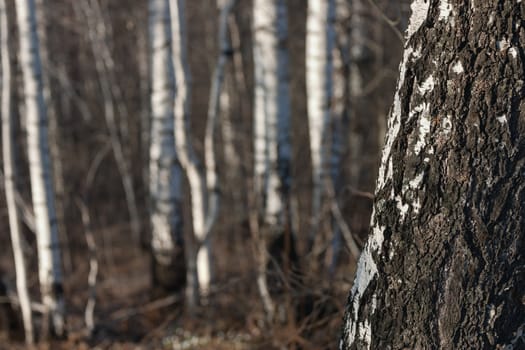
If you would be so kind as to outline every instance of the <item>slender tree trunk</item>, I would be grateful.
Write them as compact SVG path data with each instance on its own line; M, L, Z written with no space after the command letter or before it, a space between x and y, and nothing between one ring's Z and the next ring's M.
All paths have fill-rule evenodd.
M340 207L338 191L343 185L342 176L343 176L342 161L348 149L348 128L351 111L350 106L349 76L350 72L350 31L347 23L351 13L350 4L350 0L336 0L335 37L335 44L333 48L333 87L331 133L329 163L329 167L331 182L333 196L329 199L332 203L332 212L335 210L340 212ZM336 270L343 245L342 229L346 224L336 218L338 213L335 213L333 223L333 232L331 248L331 259L328 269L330 276L333 276ZM351 252L357 258L359 251L349 229L346 239Z
M198 259L201 254L201 250L206 249L208 256L211 248L210 235L213 226L217 218L219 210L219 197L218 178L216 166L214 139L215 131L220 109L220 100L223 90L226 64L230 56L231 48L228 31L228 18L237 0L218 0L218 6L220 10L219 29L219 47L220 51L218 57L213 76L208 107L207 122L205 133L205 155L206 197L207 201L206 214L204 244L199 248ZM205 279L201 285L201 289L207 293L209 288L211 275L206 282Z
M151 62L150 57L151 53L150 44L151 40L149 31L145 28L137 31L138 58L137 59L139 71L140 107L140 147L142 171L142 179L144 188L149 188L149 160L151 129L151 88ZM144 242L146 243L149 237L143 235ZM147 26L150 27L151 25L148 18Z
M117 122L117 112L124 119L129 117L120 89L116 83L113 70L114 64L110 51L107 44L107 32L104 23L104 19L98 6L97 0L92 1L88 0L83 0L74 3L75 10L79 13L83 12L85 16L87 24L87 30L94 57L96 70L99 77L99 81L104 102L104 114L110 136L113 152L121 177L130 219L132 235L135 242L139 242L141 231L141 225L133 181L128 158L119 132L119 126Z
M411 348L476 349L523 348L525 324L525 259L523 243L525 239L525 183L523 179L525 141L524 90L525 61L523 50L525 43L521 26L525 4L509 0L496 2L432 1L414 0L397 88L388 123L388 132L377 183L371 234L359 261L357 273L346 308L340 349L400 349Z
M254 62L255 76L254 135L255 180L256 192L261 202L263 220L273 233L282 233L286 219L284 214L287 204L287 195L290 185L290 164L291 150L289 137L290 117L290 105L288 68L289 62L287 45L287 7L284 0L255 0L253 21L254 31Z
M19 217L19 211L16 202L16 181L15 183L16 170L14 132L12 109L11 69L10 58L8 23L7 8L4 0L0 0L0 49L2 73L1 107L2 123L2 142L4 177L4 185L6 196L6 202L8 210L9 223L16 273L16 282L17 290L24 327L26 344L33 344L33 329L31 307L31 302L28 290L25 257L24 257L21 227Z
M200 292L205 293L204 288L209 286L211 266L209 246L204 245L205 236L206 199L205 186L206 182L204 172L195 155L190 140L189 114L190 92L190 74L186 56L186 48L185 0L170 0L172 47L172 59L175 77L174 130L176 150L190 186L192 225L193 231L196 241L189 250L187 278L188 283L187 292L187 300L192 307L199 303Z
M218 213L218 196L217 179L213 138L219 107L219 100L224 78L224 67L228 55L229 45L227 29L227 19L235 1L228 1L221 10L221 27L219 31L221 46L221 50L212 82L207 124L205 135L205 169L203 170L196 157L189 139L191 134L189 123L189 96L190 86L189 69L187 65L186 43L185 0L171 0L170 4L172 36L172 55L175 77L175 103L174 108L176 149L190 185L191 193L193 230L196 241L196 252L190 252L190 260L197 260L189 262L188 277L188 297L191 304L197 304L200 296L204 298L208 295L212 278L211 249L210 233ZM197 271L191 270L194 265Z
M64 260L64 266L66 274L72 271L72 261L70 249L69 238L66 230L65 219L65 199L64 168L62 163L61 140L62 140L59 129L58 114L53 100L49 68L50 63L49 56L47 34L46 28L47 24L46 7L42 0L36 0L36 6L38 27L37 29L40 42L40 47L42 66L42 77L45 101L49 124L50 151L52 162L53 186L54 184L57 221Z
M322 199L325 194L323 188L330 174L329 168L330 150L329 143L333 93L333 50L335 43L335 0L310 0L308 4L307 33L306 40L306 66L307 98L310 144L312 163L312 179L313 183L312 196L312 225L309 239L312 244L319 229Z
M46 317L51 316L54 335L62 336L64 332L64 308L59 238L56 218L48 141L47 119L42 78L38 36L36 30L37 26L34 0L15 0L20 41L20 64L23 76L25 108L27 125L28 147L32 195L36 226L39 267L39 277L42 297L47 313Z
M152 265L154 286L167 291L172 291L181 289L185 283L184 238L182 226L182 174L175 150L173 108L174 86L173 69L171 57L171 35L169 5L169 0L149 0L150 47L151 57L151 129L149 163L150 216L152 233L151 247L153 260Z
M290 167L291 150L290 141L290 103L289 80L289 61L287 43L287 7L284 0L255 0L253 7L253 24L254 46L253 50L255 79L254 124L254 182L256 203L262 222L259 244L264 244L265 248L256 249L263 256L258 257L258 287L266 308L267 315L272 318L275 311L268 297L269 288L266 284L269 274L266 265L274 267L273 261L280 264L279 268L289 274L290 260L296 254L290 229L289 193L291 180Z

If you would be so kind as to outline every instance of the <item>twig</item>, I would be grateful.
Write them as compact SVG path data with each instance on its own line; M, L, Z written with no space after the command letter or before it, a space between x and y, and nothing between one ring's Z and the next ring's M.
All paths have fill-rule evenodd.
M398 22L397 20L395 21L389 18L386 15L382 9L380 9L378 5L372 0L368 0L368 1L384 21L387 23L394 33L398 38L403 45L404 41L404 37L400 30L397 27Z
M95 328L94 315L94 310L96 303L96 286L98 270L98 263L96 255L96 245L93 233L91 229L91 222L88 208L80 198L76 198L76 202L81 214L82 222L84 227L87 246L88 246L89 256L89 271L88 278L89 294L85 312L85 321L88 332L91 336Z

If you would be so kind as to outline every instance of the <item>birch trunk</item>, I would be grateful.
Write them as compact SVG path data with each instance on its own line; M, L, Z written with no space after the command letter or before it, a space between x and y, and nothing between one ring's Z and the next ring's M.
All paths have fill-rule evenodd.
M151 244L153 259L153 282L155 286L167 291L180 289L184 285L185 279L184 246L184 238L182 226L182 193L181 188L182 174L175 150L173 108L174 87L173 70L170 47L171 39L169 0L149 0L150 48L151 58L151 128L149 160L150 215L152 234Z
M172 36L172 55L175 78L175 103L174 107L175 129L175 142L180 161L190 184L192 208L192 220L193 230L196 240L196 253L190 252L190 260L196 260L189 263L188 276L188 297L191 305L198 303L200 297L204 298L208 295L212 278L211 250L210 233L218 213L218 199L217 179L213 138L219 107L219 100L224 77L224 66L226 62L229 44L227 30L227 18L235 1L230 1L224 5L221 14L221 27L219 31L221 43L221 51L213 78L205 137L205 170L201 167L195 155L189 138L191 134L189 123L189 96L190 86L189 69L187 64L186 43L185 0L171 0L170 5ZM197 271L191 271L194 265Z
M312 162L312 179L313 183L312 196L312 225L310 237L310 241L313 241L318 231L321 212L321 204L324 191L324 186L330 173L329 169L330 149L329 145L333 92L333 52L335 41L335 0L310 0L308 4L306 47L306 70L307 100L310 146Z
M43 90L38 36L36 30L37 26L34 0L15 0L20 41L20 64L23 76L25 109L27 125L28 151L33 205L36 225L39 268L39 279L43 303L46 308L46 318L51 316L53 331L57 336L62 336L64 332L64 307L62 281L62 272L57 223L55 210L48 142L47 118Z
M28 290L25 257L24 258L21 227L19 217L19 211L16 202L16 183L15 181L16 171L14 132L12 113L12 105L11 72L7 11L5 0L0 0L0 49L2 73L1 92L2 140L4 179L4 185L6 196L6 202L8 210L10 233L16 272L16 282L17 290L25 333L25 339L27 344L33 344L33 329L31 307L31 302Z
M242 50L239 29L239 25L236 16L232 15L228 20L232 58L230 74L226 76L225 88L223 90L221 97L221 119L220 126L221 126L225 166L224 176L227 177L234 203L234 221L240 222L246 219L248 215L245 213L248 200L246 195L245 186L239 186L239 182L245 184L247 167L242 164L243 153L237 148L241 139L244 142L238 131L243 128L239 118L234 119L234 116L242 117L249 113L246 102L249 91L246 87L246 78L244 72L244 68Z
M289 62L287 44L287 7L284 0L254 0L254 59L255 81L254 126L254 164L256 192L262 204L262 213L263 221L271 233L282 233L287 219L284 215L287 209L288 193L290 185L290 164L291 150L289 136L290 116L289 75Z
M49 122L50 156L51 154L52 166L53 182L55 193L55 202L58 228L63 249L62 250L65 270L66 274L72 271L72 260L70 250L69 238L67 234L65 223L65 208L64 204L65 198L64 173L64 168L62 163L61 140L61 136L58 127L58 115L54 104L49 73L50 64L46 29L47 25L47 18L44 0L36 0L36 6L38 27L37 29L40 42L40 50L42 65L42 77L46 110Z
M497 2L467 2L456 0L426 1L414 0L394 102L389 116L387 136L377 183L371 233L358 264L357 274L347 304L340 349L433 348L454 349L523 348L525 323L525 257L523 253L525 234L524 210L525 184L523 180L525 131L523 75L525 71L523 28L517 24L522 22L525 4L509 0Z
M272 281L273 291L268 287L268 279L275 270L274 263L270 264L270 257L277 262L286 279L290 269L290 263L296 253L290 228L289 192L290 188L290 159L291 155L290 138L290 118L289 63L287 43L287 8L285 0L255 0L253 6L253 44L255 97L254 106L254 169L255 203L263 224L256 234L262 238L256 240L258 256L258 288L264 304L268 318L272 319L276 310L268 292L275 292L283 285L281 279ZM284 311L281 316L287 317Z
M230 56L231 48L228 31L228 20L231 12L237 0L218 0L218 8L220 9L219 30L219 35L218 37L220 50L213 76L208 107L207 122L205 133L205 157L206 197L207 201L206 214L204 244L200 249L205 249L210 250L210 233L219 213L219 199L218 176L217 174L214 141L214 136L221 105L220 101L224 85L225 67ZM207 281L208 285L200 284L204 291L208 292L210 282ZM211 253L207 252L208 256Z

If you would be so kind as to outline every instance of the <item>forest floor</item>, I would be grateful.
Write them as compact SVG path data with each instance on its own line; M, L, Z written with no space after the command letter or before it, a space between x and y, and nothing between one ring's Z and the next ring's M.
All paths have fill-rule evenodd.
M40 343L35 349L219 349L336 349L345 302L355 268L355 259L343 253L337 274L330 279L323 268L307 267L300 282L276 300L287 315L296 314L298 301L308 294L310 302L309 312L301 317L284 317L285 321L276 321L270 324L266 321L255 281L255 268L249 238L240 236L235 242L217 240L216 250L221 258L217 259L216 281L207 304L190 313L184 306L180 296L152 297L150 289L149 255L135 247L134 243L119 231L128 229L123 227L94 232L98 242L103 242L96 251L100 267L96 287L97 301L95 309L96 330L89 338L85 332L84 311L88 295L87 277L89 268L86 250L81 244L73 254L72 271L67 274L65 289L68 315L67 321L69 330L67 339L50 343ZM0 349L25 349L22 343L15 341L3 341L0 335ZM33 295L37 294L37 282L32 280Z

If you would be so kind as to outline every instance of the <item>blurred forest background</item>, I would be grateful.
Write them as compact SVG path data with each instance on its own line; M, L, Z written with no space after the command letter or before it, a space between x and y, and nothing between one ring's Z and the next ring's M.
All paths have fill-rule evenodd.
M184 294L156 293L152 287L150 243L151 239L148 174L151 115L148 22L148 1L128 0L37 0L40 42L43 69L51 90L47 102L50 148L62 258L67 337L53 342L50 348L97 348L248 349L294 348L313 349L336 349L344 305L353 280L357 257L350 253L344 239L336 268L332 266L331 248L333 239L329 208L321 207L321 225L312 248L308 243L312 222L312 172L308 123L305 51L308 6L306 0L288 0L288 35L286 43L290 54L291 142L292 147L290 200L291 224L297 248L296 260L301 272L301 280L274 297L277 303L294 304L307 295L307 312L302 316L268 319L257 286L257 262L250 222L249 204L254 165L253 148L254 72L252 19L255 15L252 1L238 0L228 19L232 48L226 64L223 102L215 132L215 144L220 200L219 212L211 236L214 277L205 301L190 309L184 302ZM360 249L367 237L375 183L386 126L386 117L392 101L403 44L403 34L410 11L408 0L338 0L335 26L338 40L350 40L345 63L334 71L349 87L349 95L343 101L347 124L341 166L342 177L334 192L346 224ZM220 9L214 0L187 0L186 5L187 35L187 53L191 77L190 136L197 158L204 159L204 139L213 73L220 53L219 30ZM35 236L31 228L31 193L21 71L18 56L19 44L14 2L7 0L11 53L16 151L18 203L25 218L22 235L28 273L28 288L33 302L36 334L40 333L38 264ZM7 205L3 194L0 198L0 273L7 292L5 297L0 296L0 305L9 305L9 293L15 291L15 271L10 239ZM112 147L112 137L116 136L120 140L131 177L132 189L136 202L136 217L131 217L122 178ZM183 221L185 243L193 242L189 185L184 178ZM11 324L12 332L0 335L0 348L23 347L23 331ZM111 98L116 107L115 130L108 129L104 83L111 87ZM85 302L96 294L94 317L95 328L86 333ZM88 282L90 256L98 261L97 289L89 289ZM230 126L232 131L236 164L229 164L224 138ZM95 52L106 60L105 75L97 73ZM94 29L108 49L92 50ZM0 326L15 322L0 311ZM96 247L93 252L86 241L86 233L91 234Z

